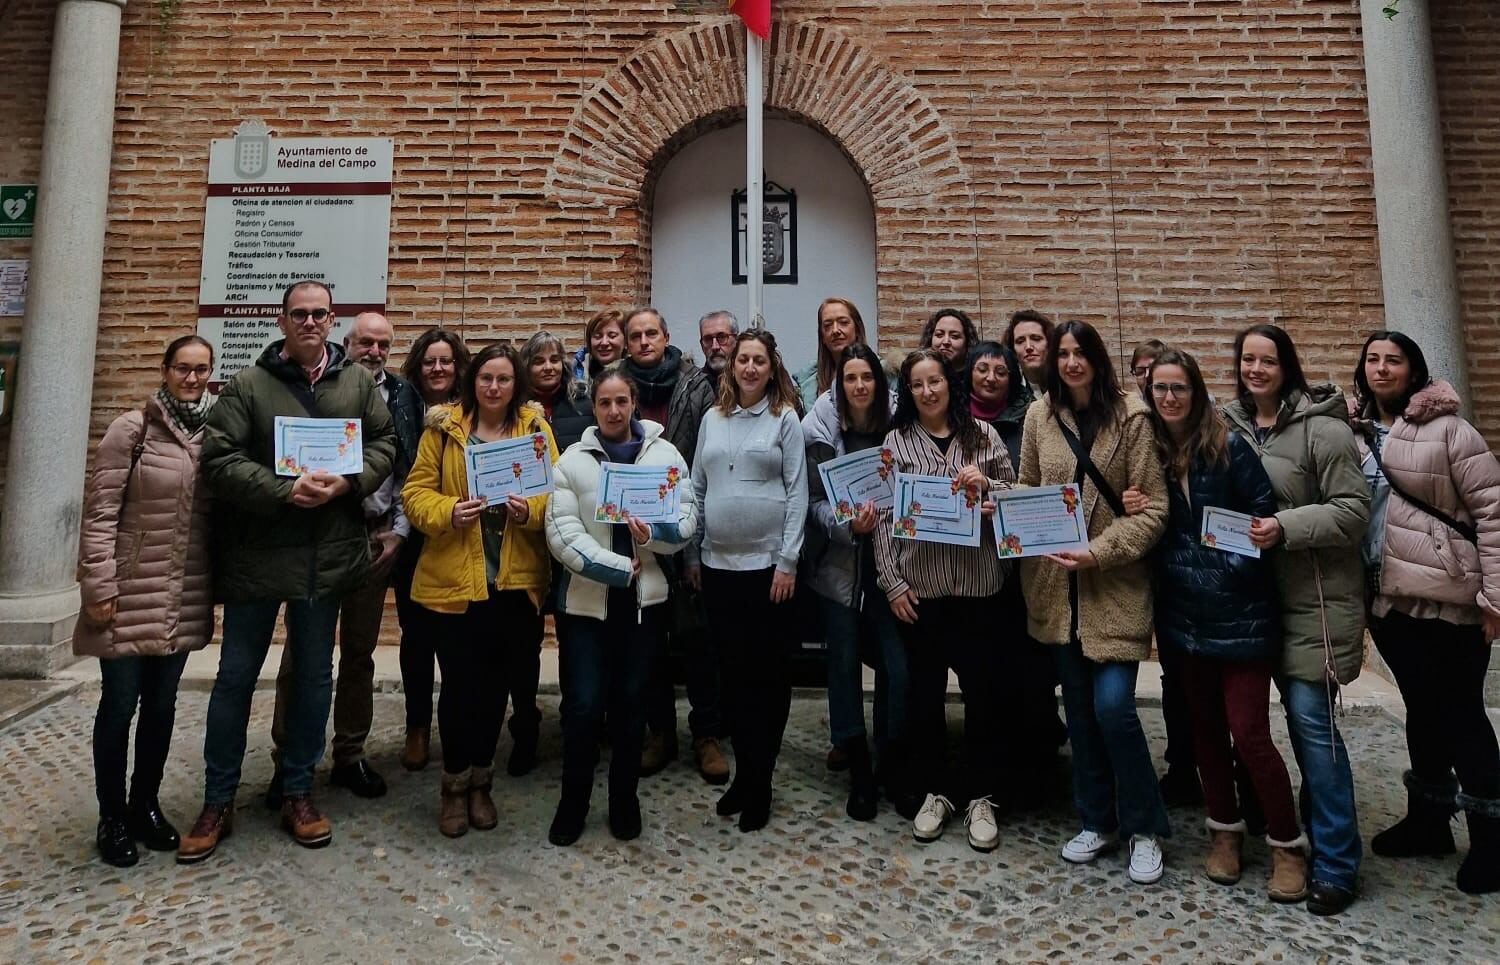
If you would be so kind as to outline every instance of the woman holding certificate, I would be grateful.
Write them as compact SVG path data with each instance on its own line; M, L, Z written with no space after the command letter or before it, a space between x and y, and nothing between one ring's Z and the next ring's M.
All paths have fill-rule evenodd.
M897 789L898 811L913 818L913 837L922 842L937 840L956 811L955 802L965 805L969 845L979 851L992 851L999 841L991 794L998 788L1000 642L980 629L990 624L1005 573L992 539L977 533L973 542L924 538L923 517L939 507L927 497L927 513L900 495L901 512L882 510L876 542L878 578L906 644L910 679L910 740L905 761L887 763L886 770ZM892 429L885 438L899 482L905 477L940 481L931 494L940 497L951 486L962 511L974 522L992 508L986 496L1009 486L1014 476L1003 444L991 427L972 418L964 388L946 359L933 348L913 352L902 365ZM964 702L963 762L957 771L945 765L947 679L950 667L958 674Z
M654 654L664 636L669 585L657 555L671 556L691 540L698 515L685 459L663 436L663 426L635 418L635 382L613 367L596 376L590 387L592 409L598 424L585 429L579 442L565 451L555 468L556 490L547 506L546 531L549 548L563 570L557 589L564 753L561 798L547 837L554 846L570 846L582 835L599 754L598 739L607 715L611 752L609 779L609 828L616 839L631 840L641 833L641 811L636 793L645 725L645 696ZM676 511L643 511L616 521L613 510L642 488ZM608 471L637 466L645 470L631 477L631 489L600 486Z
M889 387L879 358L869 346L858 343L841 350L833 374L833 394L820 396L802 424L808 450L810 503L805 556L811 567L811 585L819 598L827 641L829 725L834 746L843 750L850 764L851 787L845 811L856 820L871 821L877 814L878 792L866 738L863 704L862 644L870 642L876 665L875 736L881 760L906 753L889 749L904 748L907 680L905 651L887 603L876 584L872 537L878 518L879 491L889 495L889 468L884 465L882 447L890 422ZM849 483L827 471L827 478L837 484L831 493L824 474L830 466L849 469Z
M1289 734L1302 777L1303 816L1311 846L1311 870L1306 907L1317 915L1337 914L1353 902L1361 854L1351 764L1333 715L1336 689L1359 676L1364 654L1364 580L1360 546L1369 519L1370 491L1362 473L1344 395L1333 385L1309 386L1290 336L1278 326L1263 323L1246 329L1236 338L1234 352L1237 361L1236 398L1222 409L1231 428L1253 445L1271 479L1278 512L1254 520L1247 533L1252 543L1271 558L1279 590L1283 644L1276 682L1286 711Z
M513 348L494 344L475 356L465 377L458 405L431 408L415 462L401 493L407 516L426 539L412 580L411 599L428 610L442 676L438 716L443 755L439 828L445 836L458 837L470 828L493 829L499 821L491 795L494 756L504 715L510 673L538 647L543 630L540 606L547 589L550 570L543 529L556 446L539 406L525 404L525 372ZM508 472L476 473L475 451L493 452L509 440L517 440L513 489L502 499L474 498L470 476L488 492L502 492Z
M799 638L789 619L808 504L804 443L796 408L796 389L779 356L774 335L762 328L739 333L725 377L721 377L717 403L702 419L691 477L703 514L696 547L689 545L688 581L704 593L710 624L721 651L723 697L736 759L733 783L715 805L720 816L739 814L740 831L755 831L768 824L772 798L772 776L790 710L789 651Z
M1401 690L1407 712L1409 810L1400 822L1372 838L1371 849L1383 857L1444 856L1457 850L1448 822L1455 810L1465 811L1471 847L1457 874L1458 889L1474 895L1500 890L1500 751L1484 710L1483 690L1492 639L1500 638L1500 466L1480 433L1459 414L1460 399L1449 383L1431 379L1421 347L1400 332L1376 332L1367 339L1354 377L1364 470L1373 490L1372 521L1364 543L1373 592L1370 632Z
M1022 579L1032 637L1054 646L1072 748L1075 804L1084 827L1061 851L1065 860L1083 864L1116 847L1121 836L1130 840L1130 878L1139 883L1157 882L1163 874L1163 855L1158 839L1171 831L1134 701L1138 664L1149 655L1152 635L1151 573L1146 557L1161 536L1166 520L1166 488L1149 409L1139 393L1122 391L1102 339L1091 325L1069 320L1054 329L1047 344L1047 398L1028 409L1023 434L1020 481L1023 486L1074 486L1081 490L1088 548L1022 560ZM1120 494L1132 486L1145 492L1151 503L1143 513L1126 516Z
M1213 405L1196 361L1189 354L1164 347L1149 365L1145 379L1169 484L1169 518L1157 560L1156 636L1163 654L1173 651L1192 721L1193 749L1207 807L1210 851L1205 863L1208 878L1223 885L1238 882L1246 827L1236 789L1234 761L1236 751L1247 771L1264 815L1274 864L1267 891L1273 902L1299 902L1306 894L1305 838L1299 826L1287 768L1271 737L1268 710L1271 677L1281 650L1281 628L1273 573L1257 549L1207 525L1210 515L1221 514L1240 526L1275 514L1275 499L1268 476L1252 446L1237 434L1230 434Z

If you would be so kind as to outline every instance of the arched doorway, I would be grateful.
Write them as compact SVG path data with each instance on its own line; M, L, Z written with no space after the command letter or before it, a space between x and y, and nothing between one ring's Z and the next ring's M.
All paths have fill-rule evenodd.
M775 334L787 365L794 371L815 360L817 306L826 296L848 297L860 308L870 340L876 339L877 278L874 211L865 181L838 147L819 131L794 121L768 118L765 124L765 164L767 180L795 195L795 224L784 229L780 275L788 283L767 282L763 312L768 328ZM656 180L651 213L651 301L668 318L676 345L695 346L697 318L710 311L727 308L746 323L747 286L734 281L735 221L733 193L745 189L745 124L737 123L707 132L686 144L662 168ZM789 214L791 205L772 201L768 187L768 206ZM792 260L792 231L795 235L795 264Z

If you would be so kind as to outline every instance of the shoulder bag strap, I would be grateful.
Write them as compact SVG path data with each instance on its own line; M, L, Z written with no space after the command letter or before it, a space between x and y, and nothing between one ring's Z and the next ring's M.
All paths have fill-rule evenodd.
M1418 509L1459 533L1469 542L1477 546L1478 537L1477 528L1472 524L1467 524L1433 506L1429 503L1410 494L1401 488L1386 469L1382 461L1377 434L1369 442L1370 451L1378 467L1381 471L1391 491Z
M1083 470L1112 510L1116 518L1124 518L1126 514L1124 505L1120 497L1109 484L1092 460L1090 454L1084 449L1078 436L1062 422L1059 414L1054 410L1053 414L1055 422Z
M117 528L123 521L128 499L129 484L144 453L148 414L144 406L141 410L142 420L140 430L135 439L129 465L122 489L119 511L117 517Z

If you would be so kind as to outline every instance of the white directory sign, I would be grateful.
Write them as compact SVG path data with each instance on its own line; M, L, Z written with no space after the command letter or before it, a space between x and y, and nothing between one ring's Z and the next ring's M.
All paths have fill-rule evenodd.
M27 291L29 259L0 259L0 316L22 316L24 312Z
M353 317L361 312L385 310L394 141L378 137L276 137L261 123L250 121L239 125L235 137L211 141L200 282L198 333L215 346L216 365L213 381L221 382L255 361L266 345L280 337L276 322L282 290L292 281L305 278L323 281L331 288L338 325L329 338L339 338Z

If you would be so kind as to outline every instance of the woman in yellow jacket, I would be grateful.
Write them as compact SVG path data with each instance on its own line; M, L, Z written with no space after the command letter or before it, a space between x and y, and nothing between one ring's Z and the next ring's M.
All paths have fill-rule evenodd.
M401 496L411 524L426 537L412 580L411 599L430 611L442 682L437 713L443 754L439 831L454 838L472 828L492 830L499 821L491 796L494 758L505 710L509 673L521 654L535 652L544 630L539 608L548 588L550 568L544 533L547 494L526 499L514 494L496 506L469 495L464 455L465 446L527 436L537 439L537 455L556 462L556 443L539 407L526 403L525 372L512 348L496 344L477 354L465 375L458 406L433 407Z

